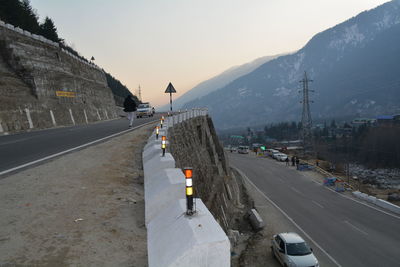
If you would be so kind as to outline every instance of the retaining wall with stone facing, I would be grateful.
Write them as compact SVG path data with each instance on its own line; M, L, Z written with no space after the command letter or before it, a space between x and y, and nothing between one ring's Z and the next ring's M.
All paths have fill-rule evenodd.
M244 224L243 219L247 211L245 204L247 198L240 183L231 174L228 161L223 148L220 144L211 118L207 116L198 116L189 120L185 120L185 113L176 116L172 119L174 126L169 129L170 150L175 159L177 166L181 168L188 166L192 167L195 174L193 180L196 185L196 196L202 199L205 204L216 219L227 233L231 230L237 230L244 231L248 230Z
M60 48L57 44L42 37L34 35L13 26L0 21L0 133L24 131L24 130L46 128L57 126L81 124L103 120L117 118L115 103L111 90L108 86L104 72L97 67L86 62ZM68 97L57 95L57 91L67 92Z
M166 118L163 127L159 133L158 141L154 131L143 151L143 161L145 196L145 222L147 229L148 252L149 266L230 266L230 243L228 238L221 227L199 197L195 199L196 207L196 213L191 216L186 215L185 178L181 169L176 167L175 159L168 151L169 145L167 141L167 152L163 158L161 147L161 135L169 136L168 131L177 124L187 120L191 120L197 117L206 115L206 110L192 110L185 113Z

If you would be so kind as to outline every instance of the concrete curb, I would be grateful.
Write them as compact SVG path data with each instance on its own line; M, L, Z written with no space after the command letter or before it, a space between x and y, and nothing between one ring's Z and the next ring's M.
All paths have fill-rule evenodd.
M184 267L189 266L230 266L230 243L225 234L216 222L211 214L200 199L195 199L197 208L197 215L186 217L186 199L180 199L157 215L147 226L148 232L148 244L149 266L180 266Z
M168 127L194 117L207 115L205 110L193 110L166 118L164 126L159 133L159 139L155 140L155 130L144 147L142 155L143 161L145 196L145 224L147 229L148 262L150 267L159 266L230 266L230 241L220 226L204 204L200 199L196 199L196 213L189 217L186 213L185 178L181 169L175 168L175 161L172 155L166 152L163 158L161 147L161 136L168 134Z
M382 208L386 209L395 213L400 214L400 207L389 202L381 199L379 199L373 196L368 195L359 191L355 191L351 193L358 198L364 200L368 202L376 205Z

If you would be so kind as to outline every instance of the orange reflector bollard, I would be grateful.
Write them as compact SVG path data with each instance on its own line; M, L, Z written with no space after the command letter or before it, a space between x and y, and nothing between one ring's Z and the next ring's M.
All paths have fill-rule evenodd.
M156 140L158 140L159 134L159 126L156 126Z
M188 215L192 215L196 212L195 211L193 207L193 193L194 195L193 186L193 179L192 181L193 173L193 169L190 167L185 167L183 170L185 176L186 184L186 192L187 206L187 210L186 214Z
M161 145L162 151L162 156L165 156L166 144L166 136L162 136L162 141Z
M160 120L160 125L162 129L163 127L164 117L162 116Z

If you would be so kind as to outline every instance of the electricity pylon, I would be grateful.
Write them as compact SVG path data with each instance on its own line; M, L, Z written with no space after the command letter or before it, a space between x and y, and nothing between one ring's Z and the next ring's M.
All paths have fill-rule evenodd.
M300 83L302 83L303 87L302 91L303 95L303 99L301 102L303 105L302 115L301 126L301 138L303 142L303 147L305 152L311 152L313 147L312 132L312 120L310 110L310 103L309 96L309 92L313 92L315 91L309 89L308 83L314 81L309 79L308 80L307 74L308 73L304 72L304 76Z

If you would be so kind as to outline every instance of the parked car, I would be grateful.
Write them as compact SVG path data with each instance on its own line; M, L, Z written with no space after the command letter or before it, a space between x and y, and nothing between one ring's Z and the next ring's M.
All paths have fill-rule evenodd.
M149 102L147 102L139 104L137 109L136 114L137 118L140 118L144 116L151 117L152 117L154 113L153 112L153 106L152 108Z
M247 146L239 146L238 149L238 153L243 154L248 154L249 152L249 147Z
M284 266L291 267L291 266L302 267L319 267L319 264L311 249L303 239L296 233L291 232L289 233L282 233L274 235L271 241L271 251L274 257Z
M275 158L279 161L283 161L282 162L286 160L288 157L286 154L282 153L277 153L279 154L275 154Z
M272 158L276 159L276 155L281 154L281 152L277 150L273 150L273 152L271 154Z

